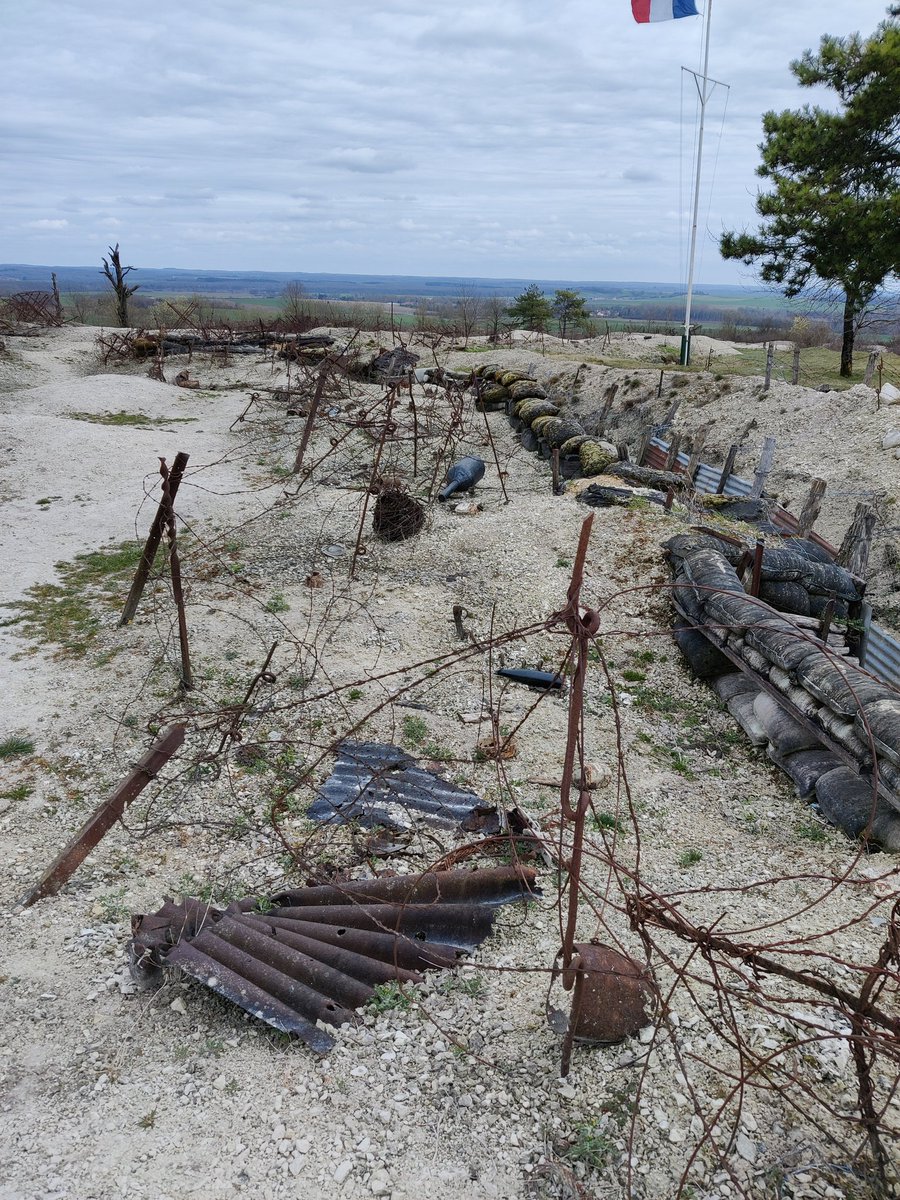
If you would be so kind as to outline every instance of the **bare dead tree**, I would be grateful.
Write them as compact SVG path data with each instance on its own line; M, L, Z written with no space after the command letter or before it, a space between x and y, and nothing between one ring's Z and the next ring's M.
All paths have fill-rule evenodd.
M109 248L109 260L103 259L103 272L113 289L116 297L116 308L117 320L120 327L125 327L129 326L128 313L128 300L138 289L140 285L127 285L126 280L127 275L136 268L132 266L122 267L120 259L119 244Z

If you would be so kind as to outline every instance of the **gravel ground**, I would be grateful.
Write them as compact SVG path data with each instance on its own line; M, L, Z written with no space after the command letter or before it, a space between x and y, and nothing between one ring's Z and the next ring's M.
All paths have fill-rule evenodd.
M351 409L378 416L382 389L355 384L353 397L334 397L306 452L311 478L288 474L304 420L263 399L238 423L252 390L285 385L285 370L268 360L190 365L203 386L193 394L143 379L143 368L95 372L91 331L66 330L10 344L1 368L3 427L17 462L0 479L14 522L6 522L4 561L29 563L4 577L6 603L53 579L54 561L129 538L157 456L188 448L198 469L178 494L196 691L180 696L171 600L162 580L152 585L131 627L117 629L118 606L95 589L86 597L98 623L82 657L27 643L17 625L2 629L8 692L2 732L26 735L34 751L0 760L0 908L5 946L0 974L0 1197L209 1197L452 1197L674 1196L684 1175L693 1197L865 1197L871 1192L850 1161L863 1140L851 1117L855 1082L839 1013L765 978L763 994L737 969L714 991L709 965L670 935L651 930L654 972L668 1003L663 1023L618 1046L575 1049L571 1074L560 1080L560 1038L547 1026L546 1007L570 1004L550 975L560 937L556 873L541 869L542 901L501 912L495 933L459 972L436 974L385 1011L367 1010L321 1061L190 982L172 976L156 994L135 993L124 961L130 916L186 891L219 900L306 877L311 870L419 870L463 842L445 831L420 830L402 857L372 859L351 833L315 829L304 806L330 768L332 742L350 730L397 742L494 802L522 804L554 839L565 732L567 699L497 686L496 665L557 666L566 640L545 623L563 606L584 507L551 494L547 465L522 451L502 415L488 417L510 502L505 504L483 417L470 411L449 435L446 398L415 392L422 428L419 475L413 478L409 441L388 442L381 470L425 493L442 446L483 456L489 467L473 504L429 506L425 528L411 541L379 544L362 524L366 552L350 570L375 449L371 436L342 424ZM586 702L586 752L596 770L579 937L598 937L643 958L643 944L622 910L635 885L668 896L693 923L787 956L805 946L823 979L858 987L859 974L845 964L873 962L900 886L894 858L865 855L803 807L779 773L744 740L710 691L689 677L670 643L660 543L683 519L639 506L595 514L584 596L602 615L600 643L617 703L612 705L603 663L591 663ZM151 740L147 730L182 713L190 723L187 748L57 896L22 912L16 899ZM544 355L525 346L491 354L528 367L586 414L629 372L588 364L563 345ZM241 735L262 750L256 764L226 753L214 773L197 761L220 741L222 708L239 700L274 641L273 682L257 693ZM780 1091L751 1085L734 1097L736 1031L749 1052L775 1057ZM491 706L519 751L503 770L474 754L488 727L472 719ZM71 419L70 412L192 416L191 423L130 428ZM291 797L282 831L304 866L288 858L266 815L280 795ZM456 641L451 606L462 604L475 642L497 639L493 653ZM887 1097L896 1072L885 1055L876 1065L876 1091ZM716 438L741 410L735 393L717 412ZM893 1149L900 1116L895 1098L883 1119ZM699 417L702 377L683 390ZM402 437L412 421L404 400L395 413ZM623 440L639 405L619 411ZM482 356L454 353L450 364L475 364ZM54 490L32 468L42 461L52 473Z

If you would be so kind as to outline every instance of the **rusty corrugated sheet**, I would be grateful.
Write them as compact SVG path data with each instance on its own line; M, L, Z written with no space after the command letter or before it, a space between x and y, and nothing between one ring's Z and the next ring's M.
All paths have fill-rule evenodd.
M379 983L419 983L425 970L450 966L489 935L498 905L535 895L535 871L514 865L498 869L450 871L289 890L270 898L250 897L221 910L189 897L179 904L167 899L157 913L133 917L130 956L134 978L145 984L154 982L163 967L176 967L273 1027L298 1036L316 1052L326 1052L335 1042L322 1025L338 1025L355 1019L355 1010L369 1001Z

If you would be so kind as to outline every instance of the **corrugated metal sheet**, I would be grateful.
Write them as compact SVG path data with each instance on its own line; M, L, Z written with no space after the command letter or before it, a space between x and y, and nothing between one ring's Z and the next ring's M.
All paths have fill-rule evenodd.
M865 651L865 669L894 685L900 687L900 643L878 626L873 624L869 629Z
M900 687L900 643L873 623L869 630L865 652L865 669L891 684ZM721 470L701 462L695 477L697 491L713 493L717 490L721 476ZM655 436L649 442L646 464L660 470L664 469L670 444ZM798 527L798 519L779 506L772 511L772 522L789 533L795 533ZM752 488L752 483L732 474L725 487L725 495L748 496ZM809 539L821 546L834 556L837 552L835 547L815 533L811 533ZM686 469L690 456L681 452L678 456L678 464Z

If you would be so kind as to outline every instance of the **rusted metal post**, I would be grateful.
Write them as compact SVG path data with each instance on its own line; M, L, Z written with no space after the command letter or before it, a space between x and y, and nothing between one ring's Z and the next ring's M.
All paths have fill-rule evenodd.
M664 376L664 372L661 368L660 372L657 390L657 398L661 397L663 385Z
M177 533L174 506L168 484L168 477L164 476L163 495L167 505L166 518L167 537L169 542L169 560L173 594L176 604L178 624L181 662L181 688L185 691L193 690L193 684L188 635L181 574L180 561L177 550Z
M719 483L716 489L716 494L724 494L728 480L732 474L739 447L738 444L732 444L729 449L720 477Z
M809 535L820 513L826 489L826 481L817 478L812 481L809 492L799 519L798 536L805 538Z
M827 603L820 619L818 631L818 638L826 644L835 612L835 599L832 597Z
M166 494L172 502L178 490L189 456L186 452L178 452L169 472L166 467L164 458L160 458L160 472L163 476L163 496L160 501L119 622L120 627L129 624L133 618L154 562L155 556L166 525Z
M463 620L465 613L463 606L459 604L454 604L452 612L457 636L459 640L467 640L467 634L463 624Z
M762 538L757 538L754 552L753 567L750 594L755 597L759 596L760 590L764 548L764 544Z
M297 451L292 471L293 474L298 474L301 469L303 460L315 420L327 377L327 371L324 367L320 370L300 444Z
M553 447L551 455L552 491L554 495L558 495L560 490L560 452L558 447Z
M42 898L56 894L110 829L122 816L126 807L134 800L183 744L186 730L185 724L177 724L170 727L143 756L133 770L106 801L97 809L46 870L39 881L20 902L25 908Z
M494 439L487 413L482 409L482 415L484 419L486 431L494 460L502 493L504 498L505 503L509 504L509 498L505 484L504 473L501 468Z
M415 400L410 391L410 398L409 407L412 414L413 424L413 478L416 479L418 472L418 415Z

